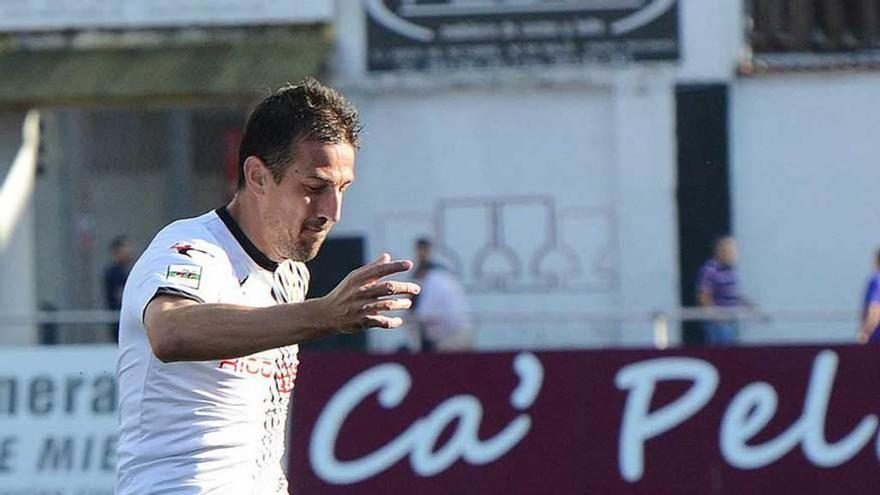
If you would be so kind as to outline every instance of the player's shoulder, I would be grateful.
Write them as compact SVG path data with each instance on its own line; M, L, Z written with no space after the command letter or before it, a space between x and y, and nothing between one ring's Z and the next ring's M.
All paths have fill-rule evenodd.
M721 271L721 266L719 262L713 258L710 258L701 265L700 270L705 273L712 273Z
M171 223L159 231L149 246L147 251L152 251L158 254L164 252L172 251L192 259L198 259L204 262L229 262L228 255L221 242L217 237L211 227L212 223L221 221L213 211L197 217L178 220Z

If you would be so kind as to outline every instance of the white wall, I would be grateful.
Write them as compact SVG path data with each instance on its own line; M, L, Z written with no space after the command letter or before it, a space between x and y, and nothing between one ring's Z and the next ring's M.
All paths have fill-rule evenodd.
M337 234L365 235L369 241L369 257L386 250L401 256L411 256L413 238L427 234L439 239L444 260L460 270L477 314L544 313L556 320L516 320L481 322L478 346L484 348L531 346L556 347L577 344L651 345L651 322L590 322L571 317L584 310L648 311L678 306L677 235L675 205L674 66L530 70L400 77L366 77L363 62L363 22L359 8L338 9L337 32L339 36L335 82L359 107L366 130L358 160L357 181L348 196ZM493 224L502 224L505 243L522 266L522 273L499 286L477 268L483 247L491 244ZM530 272L530 263L543 253L555 227L558 243L550 256L564 282L554 285ZM371 342L378 347L395 347L402 334L374 331ZM505 273L505 255L496 253L485 265L487 272ZM498 222L492 223L492 204L501 204Z
M792 75L741 79L732 90L732 171L735 232L740 239L742 255L741 277L753 298L768 308L851 310L857 317L866 279L872 268L872 254L880 245L880 168L877 145L880 134L880 74L826 74L807 76ZM846 322L815 324L783 322L753 327L751 339L854 339L856 320Z
M358 158L357 181L349 194L337 233L367 235L371 257L385 250L401 256L412 256L412 239L429 234L441 245L441 258L460 271L477 313L543 312L565 316L585 309L654 309L675 307L677 298L677 249L674 204L674 159L671 90L663 85L633 85L614 87L492 89L482 88L355 95L366 129L363 149ZM575 343L650 344L651 336L647 321L623 326L611 322L521 323L508 321L481 324L480 346L490 348L530 345L558 346ZM500 224L504 243L522 272L495 286L491 274L503 278L510 265L500 251L480 265L481 251L493 243L493 229ZM547 272L555 270L564 281L555 285L532 272L532 264L554 240L558 243L545 260ZM493 204L499 216L492 220Z
M680 0L680 27L682 58L678 78L682 83L695 83L711 81L729 81L735 77L736 68L743 55L745 32L745 19L743 2L738 0Z

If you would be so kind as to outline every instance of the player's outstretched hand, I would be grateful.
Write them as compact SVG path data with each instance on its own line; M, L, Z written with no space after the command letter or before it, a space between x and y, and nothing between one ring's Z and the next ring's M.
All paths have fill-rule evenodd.
M391 260L390 254L384 253L374 262L354 270L330 293L322 299L326 306L326 314L333 328L344 333L351 333L368 328L397 328L403 324L402 318L388 316L383 313L409 309L413 302L406 296L417 295L421 288L415 283L383 279L391 275L405 272L411 269L414 264L409 260Z

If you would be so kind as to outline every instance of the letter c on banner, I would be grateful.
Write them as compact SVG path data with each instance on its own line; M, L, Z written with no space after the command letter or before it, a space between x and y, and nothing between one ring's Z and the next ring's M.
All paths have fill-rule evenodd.
M379 403L386 408L392 408L399 405L411 387L411 379L406 369L398 364L389 363L380 365L366 371L349 382L331 399L317 420L312 436L309 449L312 465L318 475L326 481L336 484L348 484L363 480L388 468L406 456L412 443L412 436L418 432L418 428L411 428L391 442L367 456L348 462L338 460L335 455L335 446L339 431L347 416L361 401L374 392L378 392Z
M472 465L484 465L495 461L507 453L522 440L531 428L531 417L526 413L520 414L509 424L493 437L480 441L479 428L484 412L482 403L474 395L461 394L445 400L426 416L417 420L404 432L385 446L359 459L342 461L336 458L335 449L340 428L354 408L368 396L377 392L380 404L386 408L398 407L411 387L411 377L405 368L398 364L383 364L367 370L349 382L332 397L316 422L309 448L309 455L314 471L325 481L335 484L353 484L379 474L409 455L411 468L419 476L433 476L445 470L461 458ZM520 411L530 407L536 400L544 380L543 366L534 354L526 352L515 356L513 365L520 381L510 396L511 405ZM457 423L456 428L444 445L438 447L437 442L447 427Z

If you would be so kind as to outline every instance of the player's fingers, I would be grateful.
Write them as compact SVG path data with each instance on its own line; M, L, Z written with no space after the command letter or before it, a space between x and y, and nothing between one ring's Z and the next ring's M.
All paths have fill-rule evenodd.
M411 260L395 260L393 261L389 260L374 263L363 267L363 272L359 274L368 282L374 282L384 277L394 274L409 271L414 266Z
M373 314L386 311L397 311L410 309L412 305L412 300L405 298L399 298L395 299L385 299L364 305L363 309L367 312Z
M398 317L391 317L380 315L370 315L366 317L365 325L369 328L376 328L391 329L400 327L403 323L403 319Z
M348 278L355 278L359 280L367 278L375 266L388 263L392 259L388 253L382 253L376 260L366 264L350 272Z
M397 295L416 295L420 293L421 287L416 283L396 281L391 280L371 284L363 286L361 289L365 297L372 298Z

